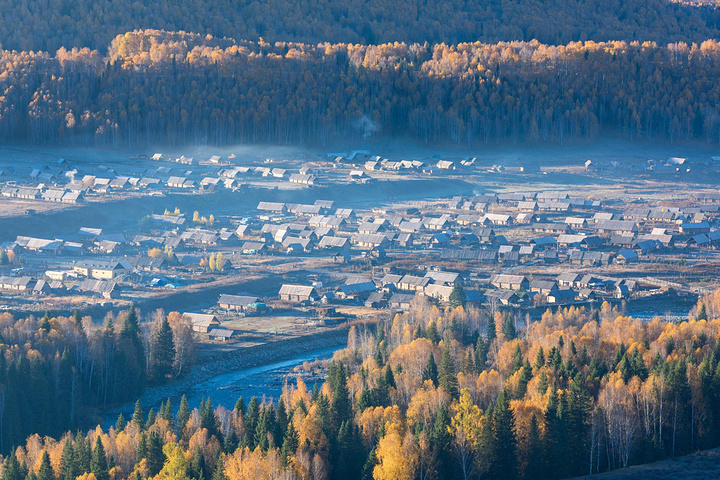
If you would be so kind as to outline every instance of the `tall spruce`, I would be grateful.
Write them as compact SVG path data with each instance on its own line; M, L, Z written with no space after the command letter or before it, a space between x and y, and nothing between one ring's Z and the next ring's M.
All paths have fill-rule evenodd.
M93 451L91 459L90 472L94 475L97 480L110 480L109 468L104 448L100 438L98 435Z
M158 383L165 383L173 373L173 364L175 356L175 348L173 338L173 333L169 323L167 317L163 316L153 327L151 334L150 345L150 363L149 367L153 380Z
M427 360L426 364L424 368L422 378L423 382L428 380L432 381L433 385L438 386L438 369L436 364L432 353L430 353Z
M438 376L438 383L440 388L441 388L453 398L457 398L459 393L458 386L458 382L456 374L455 366L448 347L446 346L442 354Z

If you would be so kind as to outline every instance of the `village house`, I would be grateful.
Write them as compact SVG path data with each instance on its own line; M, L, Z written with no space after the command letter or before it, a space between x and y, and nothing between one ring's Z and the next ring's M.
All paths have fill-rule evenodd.
M491 277L490 283L498 289L519 290L527 290L529 287L529 281L525 276L519 275L500 274L496 274Z
M298 173L290 175L289 182L295 184L307 185L309 186L317 184L317 179L315 175L307 174L302 174Z
M224 328L213 328L208 331L208 336L210 340L218 340L223 342L227 342L233 338L237 335L237 331Z
M73 271L84 276L97 279L113 279L132 270L132 266L128 261L124 260L87 259L78 261L73 267Z
M443 271L428 271L425 275L426 278L432 279L433 283L443 285L453 286L458 283L461 283L462 279L460 277L459 273Z
M314 301L318 296L314 286L308 286L288 284L283 284L279 292L279 298L284 301L299 302Z
M374 248L380 246L387 246L389 243L387 236L383 234L357 234L351 238L351 242L356 245L360 247L367 248Z
M182 315L190 320L193 332L204 333L208 333L212 329L219 326L220 322L215 315L209 314L194 313L184 312Z
M426 286L432 282L431 278L415 276L414 275L406 274L400 280L397 284L399 290L423 292Z
M243 312L252 304L258 302L258 297L246 295L235 295L221 294L218 300L218 306L222 309Z
M34 284L34 280L29 276L12 277L2 275L4 276L0 276L0 289L7 290L22 292L26 292L31 289Z
M415 294L403 293L398 292L392 295L389 301L389 307L403 310L407 310L410 308L411 304L415 298Z
M367 281L365 282L361 282L342 285L336 289L335 293L336 297L342 300L348 300L352 299L357 300L364 300L369 297L371 293L378 289L374 282Z

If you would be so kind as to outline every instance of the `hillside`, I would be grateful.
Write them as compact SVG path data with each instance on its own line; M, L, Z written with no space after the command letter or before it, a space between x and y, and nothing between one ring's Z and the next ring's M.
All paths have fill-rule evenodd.
M139 401L132 414L120 415L114 427L46 437L33 434L6 455L0 473L2 480L74 478L105 480L145 479L290 480L366 480L487 478L507 480L550 480L615 470L607 478L716 478L715 451L630 470L627 466L680 456L720 445L720 318L720 291L701 299L684 322L642 321L627 317L605 302L599 311L571 307L543 314L541 321L522 326L521 314L506 311L494 313L460 305L442 310L421 296L413 301L408 311L378 325L377 332L350 327L347 348L336 352L326 371L326 382L311 389L300 376L294 384L286 384L277 400L239 397L234 405L214 406L208 398L193 412L184 396L177 411L167 400L158 411L144 412ZM30 360L32 378L52 378L52 353L47 340L79 328L70 318L47 319L41 328L32 317L21 330L38 332L21 347L13 344L2 345L10 373ZM17 388L9 389L7 416L18 421L31 419L43 409L19 408ZM111 341L116 338L111 321L104 334ZM64 355L68 370L75 366L72 355ZM160 314L157 323L169 322Z
M667 460L660 461L645 465L640 465L595 475L576 478L572 480L588 480L592 479L603 480L674 480L720 478L720 449L717 448Z
M287 41L373 44L398 41L440 43L523 41L537 40L543 43L556 45L576 41L638 40L664 43L682 41L699 43L719 35L720 18L714 6L698 7L659 0L611 0L606 2L565 0L446 0L432 1L410 0L346 0L342 2L323 0L188 1L164 0L145 2L125 0L1 0L0 45L10 50L55 52L58 48L86 47L103 50L115 35L134 30L152 28L193 32L221 37L252 39L262 37L268 42Z
M322 145L330 139L356 141L371 135L415 139L429 143L450 141L462 144L540 142L561 143L596 138L609 132L630 139L717 142L720 137L720 43L708 40L699 45L674 44L663 46L649 42L588 42L554 46L534 42L472 43L445 45L393 43L374 45L276 43L221 40L201 35L147 30L118 35L110 45L108 58L96 50L59 50L56 55L0 51L3 68L0 78L0 139L36 143L70 141L100 145L276 143Z

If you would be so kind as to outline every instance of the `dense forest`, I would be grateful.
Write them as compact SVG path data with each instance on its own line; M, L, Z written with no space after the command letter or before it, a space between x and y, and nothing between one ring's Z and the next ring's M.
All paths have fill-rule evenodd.
M0 453L6 453L32 433L44 435L60 435L63 431L97 421L93 415L97 409L124 402L133 401L141 394L147 384L164 383L187 371L192 363L194 347L191 328L188 321L176 313L166 316L160 311L155 313L151 322L140 322L136 310L132 308L116 317L109 313L103 325L95 325L89 317L83 318L77 313L71 317L52 317L48 314L39 319L33 317L17 320L7 313L0 314Z
M223 144L255 142L324 144L331 139L359 139L370 135L411 136L426 142L449 141L470 144L481 142L557 142L593 138L607 132L631 138L720 142L720 43L711 39L698 44L675 43L663 46L648 42L573 43L554 47L535 42L443 44L434 45L397 43L377 45L238 42L193 34L141 31L118 36L111 43L107 57L90 49L59 50L55 55L1 51L0 139L41 143L63 141L102 145Z
M240 398L231 410L205 401L192 412L184 398L176 412L168 400L159 410L146 413L138 402L128 422L122 414L113 428L65 435L58 439L33 435L4 459L1 480L108 479L359 479L392 480L472 478L513 479L550 479L599 472L720 445L720 292L701 300L685 322L670 323L657 318L649 322L626 317L606 303L599 311L570 308L544 314L541 321L532 322L507 312L467 309L462 305L442 311L420 296L409 311L378 327L377 333L354 327L349 331L347 348L335 354L322 387L309 388L301 379L286 387L277 401Z
M563 44L573 41L646 40L664 43L681 41L698 43L709 38L717 38L720 31L720 16L714 6L696 7L660 0L614 0L602 2L579 2L571 0L489 0L388 1L346 0L341 2L326 0L185 1L167 0L144 2L125 0L1 0L0 45L9 50L53 52L62 47L104 49L114 36L132 30L146 28L193 32L221 37L252 39L262 37L271 42L282 41L353 43L373 44L400 41L408 42L453 43L480 41L491 43L516 40L536 40L550 44Z

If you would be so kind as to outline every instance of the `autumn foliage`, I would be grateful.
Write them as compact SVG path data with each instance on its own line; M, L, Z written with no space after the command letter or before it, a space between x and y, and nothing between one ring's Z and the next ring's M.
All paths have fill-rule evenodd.
M694 317L681 323L634 320L605 304L598 310L571 308L545 313L540 321L528 323L508 312L491 312L470 307L441 310L420 297L408 312L373 330L350 328L347 348L336 353L321 387L308 388L302 379L285 387L278 401L240 398L232 410L205 401L192 412L184 399L175 415L169 401L145 416L139 403L129 423L122 415L114 428L54 439L32 435L4 461L2 480L23 480L29 470L39 478L51 470L58 479L69 468L73 475L93 475L97 478L357 479L558 478L595 473L720 445L720 320L713 316L717 294L700 300Z

